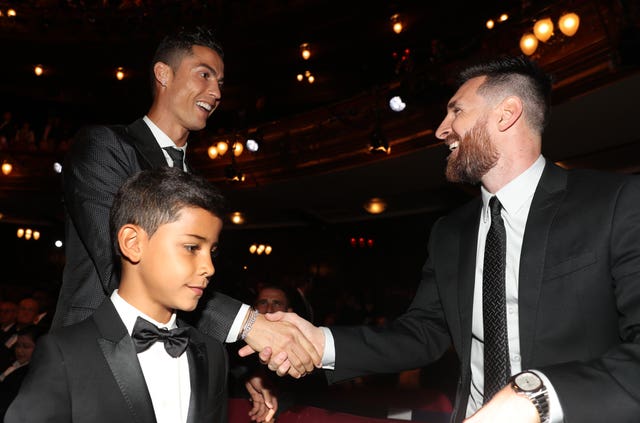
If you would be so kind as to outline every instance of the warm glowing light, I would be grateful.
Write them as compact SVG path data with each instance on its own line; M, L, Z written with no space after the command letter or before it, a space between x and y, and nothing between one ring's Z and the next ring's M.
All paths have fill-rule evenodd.
M308 78L308 83L313 84L315 81L315 77L312 75L311 74Z
M232 146L232 150L235 157L237 157L241 155L244 149L243 144L240 142L234 142Z
M299 82L301 82L304 78L305 77L301 74L298 74L297 77L296 77Z
M252 244L249 248L249 250L251 254L255 254L257 250L257 246L256 244Z
M40 237L40 232L38 231L34 231L33 234L33 238L34 240L38 240Z
M231 222L237 225L243 224L245 220L243 214L240 212L235 212L231 214Z
M5 175L9 175L12 171L12 164L8 162L5 161L2 165L1 169L3 174Z
M383 200L379 198L372 198L366 203L365 203L364 207L366 211L372 214L379 214L385 211L387 206L386 202Z
M500 15L499 20L500 22L504 22L509 19L509 18L508 14L504 13Z
M266 255L270 255L270 254L272 251L272 247L270 245L266 245L265 250L266 251L264 251Z
M22 238L24 236L25 232L26 231L22 228L19 228L17 231L17 236L18 238Z
M398 14L394 14L391 18L392 26L393 31L397 34L400 34L403 30L403 25L399 15Z
M493 29L495 25L495 22L491 19L489 19L486 23L486 27L489 29Z
M304 60L308 60L310 58L311 54L310 50L309 49L308 43L304 43L300 45L300 50L301 56Z
M523 35L520 41L520 49L524 54L529 56L533 54L537 48L538 44L538 40L533 34L529 33L524 35Z
M24 238L27 240L30 240L32 236L32 230L30 229L26 229L24 234Z
M36 65L34 68L34 72L36 76L41 76L43 73L43 69L42 65Z
M261 255L264 251L266 247L262 244L258 245L256 252L259 255Z
M7 12L7 16L10 17L16 17L17 13L16 13L15 9L8 9Z
M552 20L549 18L546 18L539 20L535 23L533 28L534 34L539 41L546 42L553 34L553 30L554 28Z
M207 152L210 159L214 159L218 157L218 150L215 145L214 147L213 145L208 148Z
M125 75L124 71L122 67L118 67L116 73L116 78L119 80L123 80L125 76Z
M558 24L560 30L564 35L569 36L573 36L577 31L579 26L580 20L579 16L574 13L567 13L560 17Z
M221 141L217 143L216 147L219 155L222 156L226 153L229 147L227 143L225 141Z

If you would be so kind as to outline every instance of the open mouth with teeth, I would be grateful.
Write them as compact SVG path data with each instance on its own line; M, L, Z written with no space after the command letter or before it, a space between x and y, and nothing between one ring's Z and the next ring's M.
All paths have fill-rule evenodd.
M209 113L213 110L213 106L210 104L202 101L198 101L197 103L196 101L196 105L202 109L206 112Z

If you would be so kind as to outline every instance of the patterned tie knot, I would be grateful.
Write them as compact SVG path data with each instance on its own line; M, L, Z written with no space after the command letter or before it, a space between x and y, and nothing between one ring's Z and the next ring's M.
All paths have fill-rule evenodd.
M501 212L502 206L500 202L497 197L498 196L494 196L490 198L489 204L490 212L493 220L494 217L499 217Z
M184 169L184 151L180 149L173 147L165 147L164 150L168 153L171 158L173 162L173 166L171 167L176 167L182 170Z

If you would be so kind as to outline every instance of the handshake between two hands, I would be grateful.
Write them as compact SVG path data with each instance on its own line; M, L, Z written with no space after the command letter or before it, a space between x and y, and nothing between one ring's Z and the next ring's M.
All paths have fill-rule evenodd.
M239 350L239 355L243 357L258 351L261 362L267 365L270 370L275 371L280 377L288 374L295 378L299 378L321 366L321 361L325 343L324 334L322 330L294 313L277 312L259 315L245 339L247 345Z

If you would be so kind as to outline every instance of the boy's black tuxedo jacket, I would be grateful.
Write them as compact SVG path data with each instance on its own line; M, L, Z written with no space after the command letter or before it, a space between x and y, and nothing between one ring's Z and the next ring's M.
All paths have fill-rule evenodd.
M9 408L5 418L6 423L46 422L57 423L85 422L98 423L152 423L156 421L151 400L132 340L111 301L107 298L92 316L82 322L53 332L41 338L36 347L29 371L16 398ZM200 333L192 328L189 345L187 349L191 384L191 398L189 406L188 423L215 422L226 423L227 393L227 362L226 351L222 344Z

